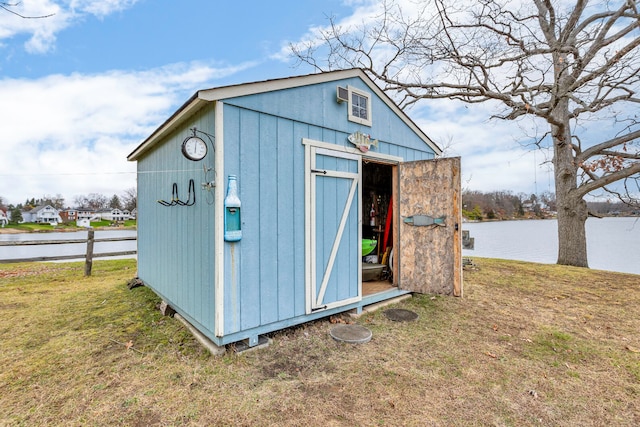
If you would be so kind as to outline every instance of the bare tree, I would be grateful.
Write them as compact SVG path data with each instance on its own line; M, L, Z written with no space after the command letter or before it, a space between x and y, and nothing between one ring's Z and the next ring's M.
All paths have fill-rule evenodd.
M358 26L342 27L334 20L318 39L292 46L292 50L299 60L322 70L356 67L365 69L403 107L425 99L452 99L468 103L495 102L502 108L495 117L506 120L529 120L546 122L546 133L535 136L538 147L552 146L559 239L558 264L588 267L585 228L588 211L584 196L597 190L609 191L627 203L637 203L640 190L640 125L637 111L640 106L640 20L638 0L576 1L542 0L475 0L471 1L417 0L400 5L401 0L384 1L381 13Z
M83 209L100 210L109 208L109 199L105 196L101 194L97 193L89 193L91 194L76 196L74 200L77 207Z
M17 16L24 19L38 19L47 18L55 15L54 13L45 15L33 16L24 15L18 12L17 9L21 4L23 2L8 2L0 1L0 9Z
M124 208L130 211L130 212L137 208L137 191L136 187L131 187L124 192L120 197Z
M36 205L42 206L43 205L49 205L59 210L64 209L65 202L64 198L61 194L51 195L47 194L36 200Z

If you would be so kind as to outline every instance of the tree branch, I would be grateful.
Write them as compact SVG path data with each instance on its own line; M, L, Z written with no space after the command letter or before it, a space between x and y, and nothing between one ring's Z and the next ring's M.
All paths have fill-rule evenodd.
M586 162L590 158L594 156L601 155L603 151L618 146L622 145L626 143L634 140L640 138L640 130L637 130L600 143L593 146L585 150L581 153L576 156L576 163L579 164Z
M628 178L636 174L640 173L640 162L633 164L627 168L610 173L583 184L574 190L576 195L581 198L593 191L623 179Z
M10 9L11 7L15 7L21 4L21 2L14 3L10 3L0 2L0 9L2 9L21 18L26 19L41 19L50 17L55 15L55 13L39 16L29 16L23 15L15 11Z

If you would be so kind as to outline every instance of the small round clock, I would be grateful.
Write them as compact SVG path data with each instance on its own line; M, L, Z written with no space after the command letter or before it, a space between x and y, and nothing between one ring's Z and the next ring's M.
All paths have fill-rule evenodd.
M186 138L182 144L182 152L185 157L190 160L195 161L199 161L203 159L207 154L208 149L205 141L198 137L194 136L189 136L191 137Z

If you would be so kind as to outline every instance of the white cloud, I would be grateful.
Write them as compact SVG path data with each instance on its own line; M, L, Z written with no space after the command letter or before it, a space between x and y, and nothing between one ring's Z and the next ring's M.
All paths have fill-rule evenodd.
M484 191L497 191L508 190L518 193L553 191L553 182L549 167L550 153L546 150L534 149L533 137L526 137L522 127L531 126L531 122L523 121L519 123L487 119L496 112L497 106L488 103L469 106L451 100L428 100L408 112L428 135L445 150L445 156L462 156L462 184L465 189Z
M201 63L172 65L140 72L113 71L92 75L73 74L48 76L37 80L0 79L0 115L4 123L0 130L0 195L10 203L19 203L28 198L61 193L69 205L77 195L92 193L114 194L135 186L135 164L126 161L126 156L146 137L198 89L213 86L211 82L252 66L250 63L229 67L215 67Z
M139 0L71 0L69 3L69 8L77 12L90 14L99 17L103 17L115 12L118 12L132 7Z
M18 35L29 35L28 39L24 45L26 51L30 53L45 53L55 49L56 36L59 32L90 15L102 18L110 14L124 10L134 5L139 0L77 0L65 1L43 0L29 0L31 1L13 2L5 7L9 12L0 14L0 41L12 38ZM45 17L41 19L31 19L31 18Z

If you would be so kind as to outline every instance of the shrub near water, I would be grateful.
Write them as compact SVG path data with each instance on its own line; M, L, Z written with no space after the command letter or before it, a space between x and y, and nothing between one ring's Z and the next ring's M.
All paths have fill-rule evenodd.
M355 320L373 331L373 339L365 345L350 345L334 341L327 332L335 325L326 319L271 334L272 345L260 351L214 357L205 352L175 319L162 317L156 307L160 300L146 287L128 290L126 284L135 274L135 260L94 262L93 276L84 278L82 263L0 265L0 364L0 425L500 425L640 425L640 341L640 277L599 271L476 258L477 269L464 271L465 298L418 295L396 306L417 312L419 319L408 323L390 321L380 310Z

